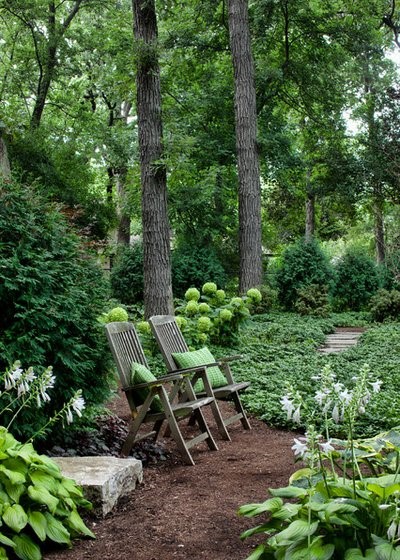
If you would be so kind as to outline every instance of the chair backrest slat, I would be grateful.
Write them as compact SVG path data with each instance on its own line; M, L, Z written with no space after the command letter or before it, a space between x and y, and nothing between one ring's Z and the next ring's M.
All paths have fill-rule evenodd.
M164 359L169 371L177 370L177 366L172 356L173 353L190 351L176 321L174 316L168 315L164 315L162 316L154 316L149 319L149 323L162 353Z
M106 324L106 333L117 368L122 387L125 388L130 385L131 369L133 362L140 363L147 367L148 365L140 341L133 324L128 322L116 322Z

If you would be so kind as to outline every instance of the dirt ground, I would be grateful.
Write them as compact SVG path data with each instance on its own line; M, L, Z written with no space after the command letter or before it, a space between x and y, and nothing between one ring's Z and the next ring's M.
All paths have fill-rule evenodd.
M164 440L166 447L171 452L166 461L144 468L144 481L129 496L121 499L117 507L103 519L88 518L88 524L96 535L96 540L75 541L72 549L47 552L44 557L49 560L203 560L245 560L257 543L256 538L241 542L240 537L241 532L257 523L253 520L239 517L236 512L239 506L247 503L265 501L268 488L287 485L289 475L298 468L294 463L291 447L294 434L270 428L260 421L251 418L252 430L244 431L240 423L230 426L231 442L222 441L219 437L212 419L207 411L207 418L220 451L209 451L204 443L191 450L196 466L187 466L183 464L172 440ZM130 413L123 399L117 398L111 407L122 417ZM224 403L225 410L231 405Z

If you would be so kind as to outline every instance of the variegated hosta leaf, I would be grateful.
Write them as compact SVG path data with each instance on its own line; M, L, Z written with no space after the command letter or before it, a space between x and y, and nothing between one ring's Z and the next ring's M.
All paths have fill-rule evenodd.
M23 508L19 504L15 504L5 509L2 516L4 523L14 531L18 533L25 527L28 521L28 517Z

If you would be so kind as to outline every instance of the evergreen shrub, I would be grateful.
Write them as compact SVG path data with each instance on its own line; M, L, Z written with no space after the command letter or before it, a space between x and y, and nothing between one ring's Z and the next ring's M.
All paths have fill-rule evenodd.
M379 278L377 266L369 256L357 249L349 249L337 263L335 267L336 276L333 291L334 305L335 309L342 311L359 311L366 308L371 296L379 289Z
M283 307L288 310L293 310L298 296L298 290L310 285L321 286L321 287L330 286L333 278L333 271L327 257L316 240L306 241L303 239L288 247L284 252L276 272L276 282L278 290L278 298Z
M115 299L125 304L135 304L143 301L143 249L141 243L136 243L132 245L123 247L118 250L111 270L110 279L112 295Z
M51 404L52 410L43 408L38 410L27 409L21 412L15 431L24 438L28 437L57 409L79 388L83 390L84 397L88 405L103 403L110 393L107 375L111 360L103 330L97 318L101 314L108 290L102 272L94 260L82 250L79 238L69 231L62 214L31 186L12 181L0 185L0 298L2 309L0 316L0 367L5 368L18 359L39 369L52 364L57 380Z
M328 290L327 286L321 286L312 284L298 290L298 296L295 305L295 310L302 315L308 315L318 317L328 317L330 312L330 307L329 303Z
M398 320L400 316L400 291L396 290L379 289L370 299L370 311L374 320L378 322L382 322L386 320Z
M226 286L227 277L223 265L214 251L208 247L200 247L186 246L175 249L172 253L172 282L174 294L178 297L182 297L188 286L204 285L208 278L213 278L216 283L220 286Z

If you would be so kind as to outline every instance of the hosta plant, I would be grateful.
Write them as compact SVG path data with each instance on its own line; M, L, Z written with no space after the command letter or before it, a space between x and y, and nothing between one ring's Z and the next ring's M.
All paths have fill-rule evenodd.
M15 439L5 427L0 428L0 559L19 557L23 560L40 560L43 543L49 540L62 545L71 546L71 539L78 536L94 536L83 521L78 511L78 507L90 508L91 504L83 498L82 490L70 479L63 477L57 464L48 457L38 454L31 443L22 444Z
M327 560L331 559L358 560L364 558L380 560L394 560L400 557L400 461L391 462L393 468L385 472L384 463L377 455L380 469L376 476L370 476L360 464L365 461L367 453L371 457L382 452L382 445L375 450L373 445L368 449L359 449L352 436L355 418L363 413L374 392L379 392L381 382L372 380L368 366L364 366L355 380L353 388L347 388L337 380L330 368L326 366L318 378L319 388L315 395L315 401L326 418L326 430L324 437L316 431L312 423L313 411L305 411L301 395L291 388L281 401L289 417L298 422L303 414L308 415L308 428L304 437L295 438L293 448L296 458L304 461L304 467L293 474L286 488L270 489L270 496L265 502L245 505L240 508L239 513L247 517L266 516L259 525L244 532L242 539L257 534L265 535L265 541L259 544L247 560L285 559L298 560ZM329 422L343 422L349 435L348 440L332 440L329 436Z
M49 391L54 387L56 379L50 366L39 374L31 367L24 370L19 362L15 362L13 366L2 375L3 389L0 395L0 422L6 425L0 426L0 560L18 557L24 560L40 560L43 543L49 540L59 544L70 546L72 538L83 535L94 537L93 533L87 528L78 511L78 507L90 508L91 504L83 498L82 490L70 479L64 477L56 463L46 456L38 454L31 443L34 437L46 432L49 426L60 420L68 424L72 422L74 413L80 417L85 404L80 389L47 422L27 443L19 443L9 431L23 408L33 408L37 410L50 401Z

